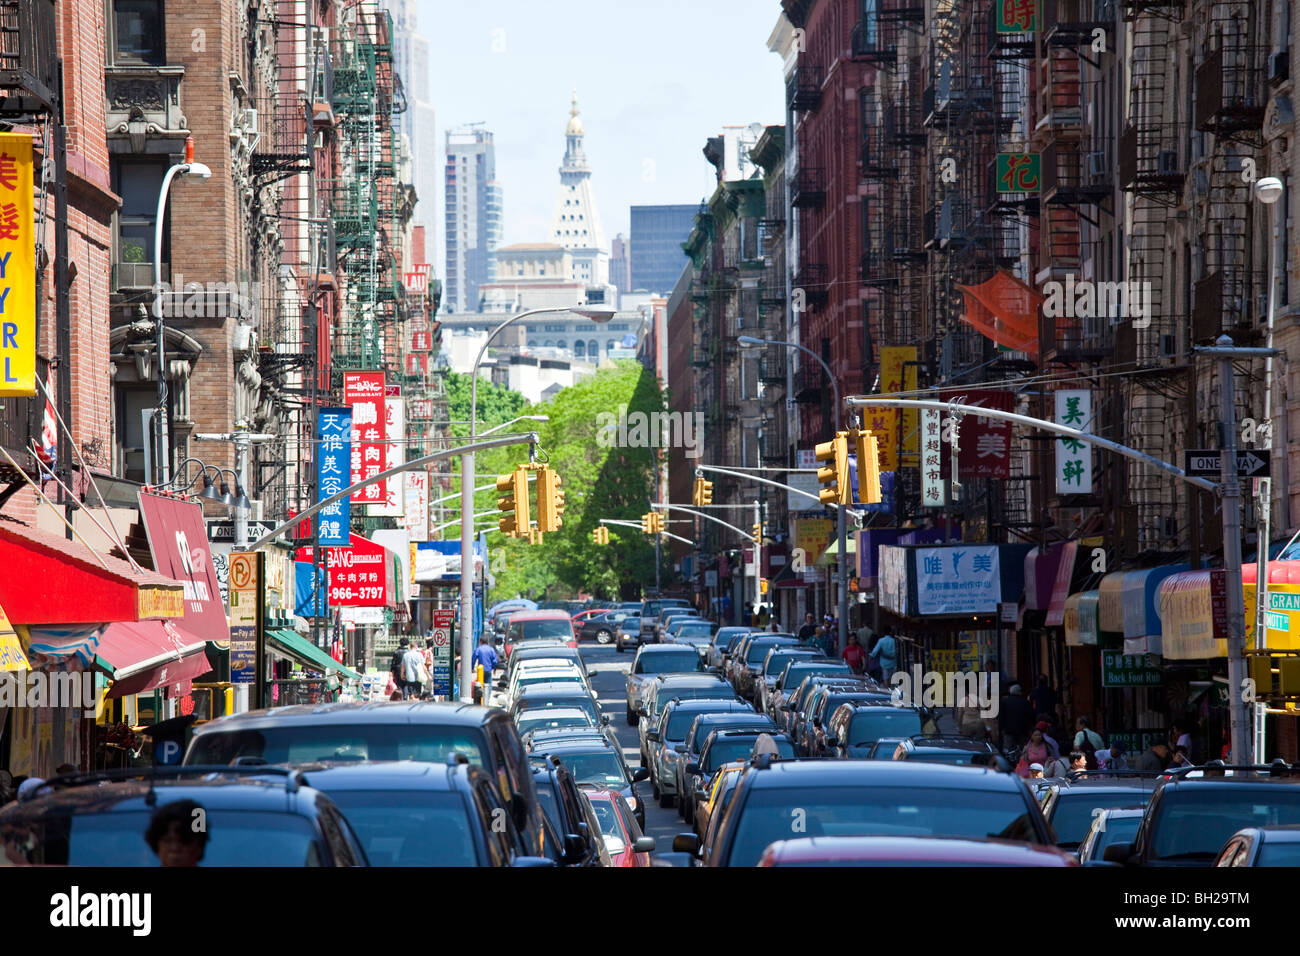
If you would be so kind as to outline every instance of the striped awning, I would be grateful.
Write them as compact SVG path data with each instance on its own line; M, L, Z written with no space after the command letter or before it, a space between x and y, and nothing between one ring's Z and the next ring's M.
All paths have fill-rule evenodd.
M93 664L103 633L105 624L91 625L71 625L59 627L30 628L20 625L16 629L25 640L29 653L55 661L61 661L74 658L87 668Z

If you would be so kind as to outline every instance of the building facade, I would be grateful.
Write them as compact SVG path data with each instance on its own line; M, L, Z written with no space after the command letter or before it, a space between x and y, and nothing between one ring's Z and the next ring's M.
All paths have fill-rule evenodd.
M444 278L448 311L475 311L479 308L480 287L497 279L495 252L502 237L502 189L496 180L495 151L492 133L476 125L450 130L446 133L446 152L444 209L446 266Z
M630 261L630 291L641 291L667 294L671 292L687 263L687 258L681 247L690 234L699 205L694 204L675 205L639 205L630 207L631 229L627 254Z

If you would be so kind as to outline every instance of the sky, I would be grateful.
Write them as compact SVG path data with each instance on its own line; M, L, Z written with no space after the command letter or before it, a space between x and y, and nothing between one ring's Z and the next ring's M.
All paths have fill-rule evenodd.
M445 156L445 132L450 128L481 120L494 135L498 180L504 189L503 244L547 240L559 179L572 91L576 88L586 134L584 144L606 240L629 233L630 205L698 203L714 191L714 169L701 153L707 139L729 125L777 125L783 122L784 98L781 59L765 45L781 11L774 0L419 0L419 31L430 43L430 86L436 118L439 169ZM441 271L443 245L439 234L436 271ZM436 204L441 233L442 196Z

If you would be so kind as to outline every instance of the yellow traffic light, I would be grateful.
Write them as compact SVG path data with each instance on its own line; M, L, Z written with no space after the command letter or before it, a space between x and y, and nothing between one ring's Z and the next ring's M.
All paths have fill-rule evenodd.
M712 483L702 478L695 478L692 496L693 505L697 507L709 505L712 503Z
M512 473L497 477L496 486L498 491L511 493L498 499L498 507L503 513L499 520L499 529L510 536L521 537L527 533L530 526L527 472L521 467L517 467Z
M562 518L564 510L564 493L560 489L561 479L557 472L547 466L543 466L537 472L538 520L538 530L543 533L556 531L563 525Z
M654 515L651 513L646 513L641 516L641 520L643 533L648 534L654 533Z
M592 531L593 539L596 544L605 545L609 544L609 532L608 528L601 526Z
M761 523L754 523L752 526L752 537L755 544L761 545L762 541L762 527Z
M852 496L848 478L848 433L840 430L831 441L818 444L815 448L816 460L828 463L819 469L817 475L819 483L823 485L819 495L820 501L824 504L848 505Z
M878 447L878 439L868 430L857 430L853 432L857 462L858 486L856 499L858 503L869 504L879 503L882 499Z
M657 512L652 512L652 531L657 534L664 532L664 513L655 511Z

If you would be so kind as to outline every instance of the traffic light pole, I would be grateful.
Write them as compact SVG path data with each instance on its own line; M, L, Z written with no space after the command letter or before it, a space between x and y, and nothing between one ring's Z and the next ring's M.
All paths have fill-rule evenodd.
M761 573L762 565L761 561L762 553L762 521L761 504L760 500L755 500L753 505L754 511L754 520L757 532L754 544L754 574L755 600L753 605L757 608L761 603Z

